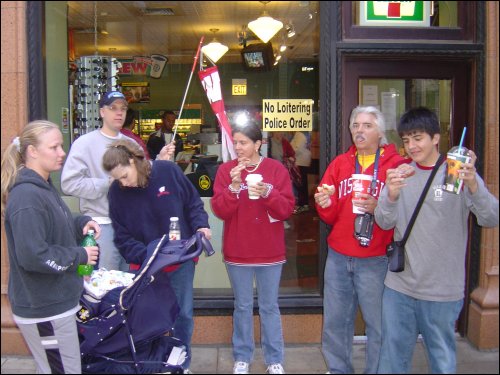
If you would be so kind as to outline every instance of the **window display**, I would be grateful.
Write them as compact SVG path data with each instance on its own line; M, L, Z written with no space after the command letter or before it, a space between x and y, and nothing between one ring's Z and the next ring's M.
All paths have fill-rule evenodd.
M117 73L119 66L119 62L110 56L104 56L95 55L91 56L82 56L76 60L76 74L74 82L74 90L75 94L73 106L74 111L73 132L74 139L82 135L101 127L102 124L99 111L99 102L102 94L113 90L120 91L120 87L117 80Z

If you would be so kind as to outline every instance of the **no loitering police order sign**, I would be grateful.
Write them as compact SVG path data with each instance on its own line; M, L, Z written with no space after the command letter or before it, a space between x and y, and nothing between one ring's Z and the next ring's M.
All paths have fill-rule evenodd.
M263 118L263 131L312 131L313 107L313 99L263 99L263 110L262 114Z

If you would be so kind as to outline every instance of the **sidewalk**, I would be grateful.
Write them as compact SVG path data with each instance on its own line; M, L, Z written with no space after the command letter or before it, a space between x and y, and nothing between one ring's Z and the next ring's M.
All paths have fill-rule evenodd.
M457 374L499 374L499 351L487 352L479 351L472 347L466 339L457 338ZM193 346L193 357L191 369L195 374L231 374L233 362L231 348L227 346L198 346ZM326 373L326 367L319 345L287 345L286 350L284 367L287 373ZM20 374L35 373L35 366L31 357L1 356L1 374ZM424 374L428 373L427 363L422 343L418 342L414 353L412 374ZM364 368L365 343L361 340L354 343L353 360L356 373L362 373ZM262 353L259 348L255 354L255 359L250 369L252 373L265 373L266 368L263 363Z

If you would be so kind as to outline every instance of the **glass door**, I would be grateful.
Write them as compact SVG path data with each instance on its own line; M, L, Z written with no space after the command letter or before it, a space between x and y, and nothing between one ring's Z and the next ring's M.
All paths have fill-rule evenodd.
M363 105L371 105L377 107L384 115L386 123L386 135L389 142L395 144L401 155L404 155L404 149L400 138L396 130L397 122L406 109L421 106L427 107L436 113L440 121L441 129L440 151L444 153L448 151L450 142L449 137L452 114L451 102L452 92L452 81L449 79L373 79L359 79L359 97L358 102Z
M439 118L442 130L440 151L445 152L454 145L458 144L462 129L467 124L468 128L465 145L473 145L475 136L473 123L474 99L471 88L472 78L469 73L472 69L467 61L434 60L424 57L419 60L400 60L370 59L355 57L344 57L343 69L345 72L342 84L343 99L342 114L342 126L339 130L341 137L341 149L345 150L352 143L347 125L352 109L359 104L373 105L379 108L386 117L389 141L401 147L401 142L396 131L396 125L403 113L410 108L418 106L425 106L435 111Z
M340 141L340 150L346 150L352 143L348 125L350 114L353 108L360 104L377 106L384 114L387 124L387 134L389 142L396 144L401 154L405 153L396 130L396 126L402 114L408 109L419 106L425 106L436 112L440 121L441 131L440 152L444 153L454 145L458 145L463 127L467 125L468 129L464 144L468 147L473 147L476 134L474 121L476 100L475 96L473 70L473 61L455 59L447 57L425 56L414 57L398 56L365 56L343 55L342 62L342 103L341 125L338 130ZM458 323L459 330L463 331L464 323L467 319L467 307L469 303L469 291L465 290L465 304ZM359 313L354 330L357 335L364 334L364 323ZM470 251L466 263L469 271Z

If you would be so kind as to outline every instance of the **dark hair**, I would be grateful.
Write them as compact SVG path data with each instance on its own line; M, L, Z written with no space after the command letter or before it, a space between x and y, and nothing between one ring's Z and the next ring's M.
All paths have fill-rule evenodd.
M151 170L151 162L145 158L143 149L137 143L127 139L122 139L113 142L108 148L104 154L102 164L105 171L110 172L115 168L120 165L124 167L131 165L130 159L133 159L137 172L138 181L138 186L143 188L147 186Z
M399 137L419 131L429 134L431 138L436 134L440 134L440 128L439 121L436 114L428 108L422 107L419 107L410 109L402 115L397 127Z
M253 123L248 123L250 124L240 125L236 125L232 127L232 133L233 137L236 133L241 133L251 139L254 143L258 141L262 141L263 137L262 132L260 128L257 124Z
M134 120L135 120L137 114L136 111L131 108L128 108L126 114L126 118L123 127L132 130L135 124Z
M161 117L163 119L165 119L167 115L174 115L176 117L178 116L171 110L167 110L165 111L164 111Z

